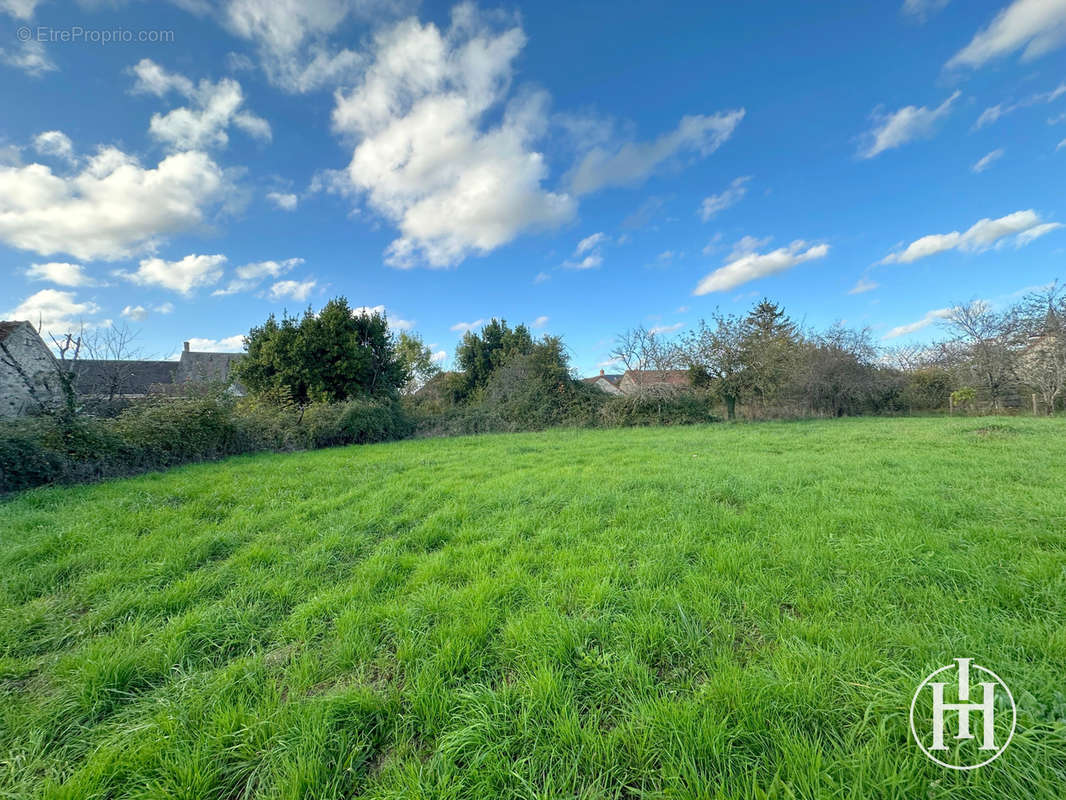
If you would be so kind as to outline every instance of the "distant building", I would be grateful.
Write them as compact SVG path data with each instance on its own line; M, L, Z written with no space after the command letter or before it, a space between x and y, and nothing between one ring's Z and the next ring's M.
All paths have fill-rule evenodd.
M618 384L621 393L627 395L637 395L645 393L664 393L680 391L692 388L691 376L688 370L627 370L622 376Z
M59 365L52 352L29 321L1 321L0 326L0 417L16 417L31 413L38 413L60 403L62 399Z
M622 392L619 388L619 384L623 376L622 374L607 374L601 369L599 375L588 378L583 378L583 382L596 387L608 394L621 396Z
M208 385L225 385L228 391L238 396L245 395L244 387L234 379L233 366L245 354L236 353L194 352L187 341L178 360L107 360L79 358L65 363L59 362L32 324L26 321L2 321L0 325L0 417L15 417L45 411L62 402L61 368L73 369L75 390L80 400L87 402L86 408L99 412L112 403L152 396L181 396Z

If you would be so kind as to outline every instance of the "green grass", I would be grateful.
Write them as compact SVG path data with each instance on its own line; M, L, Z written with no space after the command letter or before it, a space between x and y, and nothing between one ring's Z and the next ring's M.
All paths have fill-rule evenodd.
M0 504L0 797L144 798L562 798L751 797L1062 798L1066 787L1066 424L1060 419L845 419L841 421L532 434L416 441L285 455L243 457L98 485L35 490ZM999 760L968 774L945 770L925 758L910 737L906 713L923 676L962 655L992 668L1008 683L1018 704L1018 732Z

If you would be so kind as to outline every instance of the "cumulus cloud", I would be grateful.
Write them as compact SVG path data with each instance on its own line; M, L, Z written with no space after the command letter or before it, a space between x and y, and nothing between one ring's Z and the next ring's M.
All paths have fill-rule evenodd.
M383 304L372 306L362 306L352 309L353 316L378 314L386 317L390 328L401 330L409 330L415 326L413 321L403 319L395 315L391 315Z
M592 269L600 266L603 261L603 247L610 241L604 232L597 232L586 237L579 241L570 259L564 261L562 266L569 269Z
M980 173L984 171L993 163L1003 156L1006 151L1002 148L997 148L984 156L975 163L970 169L975 173Z
M440 351L433 352L431 356L431 361L435 363L440 364L444 363L447 359L447 352L443 350L438 350Z
M930 234L913 241L904 250L887 255L880 263L910 263L941 252L956 249L966 252L979 252L993 246L1004 237L1015 236L1015 245L1021 247L1063 225L1059 223L1043 223L1039 215L1031 209L1016 212L997 219L984 218L975 223L965 232L954 231L944 234Z
M628 142L617 148L595 147L585 155L569 176L572 190L577 195L587 194L605 187L631 185L646 178L666 163L683 154L689 153L704 157L710 155L729 139L746 114L744 108L708 115L684 116L676 129L650 142Z
M485 324L489 320L483 319L478 319L472 322L459 322L451 326L450 330L458 332L464 332L474 330Z
M416 4L415 0L224 0L220 13L222 22L231 32L255 45L262 66L269 80L288 92L306 92L352 80L366 63L364 53L333 45L330 36L350 20L380 22L409 12Z
M978 68L990 61L1022 50L1022 61L1028 61L1050 52L1066 43L1066 0L1014 0L1011 4L999 12L987 26L979 31L967 45L953 56L945 65L949 68Z
M296 194L276 192L273 191L266 194L267 199L279 209L286 211L294 211L297 207L299 198Z
M54 71L58 68L48 55L42 43L32 39L25 42L18 43L14 49L0 48L0 61L21 70L32 77L39 77L46 72Z
M278 281L270 287L268 295L271 300L276 302L286 298L301 302L306 300L318 282L310 279L305 281L287 280Z
M170 302L161 304L150 309L142 305L128 305L123 308L121 312L121 316L137 321L143 321L153 312L166 315L165 314L173 313L174 307Z
M99 313L101 307L90 301L78 302L72 292L49 289L44 289L23 300L16 308L3 312L4 319L28 320L35 326L40 326L42 334L46 337L50 334L59 335L92 324L87 318Z
M63 251L83 260L124 258L156 247L163 237L201 225L208 207L222 198L226 184L222 170L208 156L198 151L171 155L149 170L141 167L135 158L113 147L103 147L93 156L79 173L66 177L54 174L49 167L39 164L20 166L0 166L0 242L47 256Z
M150 258L140 261L138 270L132 273L119 271L116 275L139 285L160 287L188 295L198 288L211 285L218 282L223 273L223 266L227 260L224 255L203 255L191 254L178 261L169 261L159 258Z
M882 338L887 340L910 334L927 327L935 322L946 318L950 316L953 310L950 308L944 308L927 312L922 318L916 321L890 329Z
M699 213L703 221L708 221L718 213L736 204L743 198L747 191L746 183L750 181L751 176L742 176L733 180L728 188L720 193L710 195L703 200L699 209Z
M235 277L222 289L215 290L212 295L227 295L255 288L268 278L275 278L304 263L304 258L291 258L280 261L270 260L245 264L236 268Z
M531 326L536 329L543 328L549 321L551 317L544 315L538 317L532 322Z
M939 121L948 115L955 100L962 94L958 89L936 108L909 106L887 114L877 109L870 117L874 122L873 127L863 137L864 143L859 152L860 157L869 159L887 150L897 148L913 140L932 136Z
M245 334L235 334L235 335L219 339L204 338L198 337L191 337L187 340L191 351L204 352L227 352L231 353L242 352L244 349Z
M33 263L25 273L30 280L50 282L62 286L72 287L93 286L98 284L86 274L83 265L63 262Z
M75 162L72 140L61 131L53 130L38 134L34 139L34 148L40 155L52 156L70 162Z
M400 235L387 249L386 262L402 269L422 263L435 268L453 266L471 254L484 254L512 240L522 231L559 225L572 217L577 205L571 196L546 190L542 185L549 172L543 156L532 147L544 131L547 97L542 93L524 92L508 100L514 61L527 40L518 26L501 30L492 27L469 5L455 7L450 28L445 31L411 18L376 34L369 49L369 63L353 91L338 94L333 116L334 130L357 141L347 172L352 187L365 196L370 206L399 227ZM497 111L499 120L485 124Z
M784 271L804 262L825 257L829 251L829 246L825 244L812 245L802 240L796 240L787 247L783 247L767 253L750 252L735 258L703 278L693 292L695 296L720 291L726 291L753 280Z
M240 84L229 77L214 83L205 79L196 84L183 75L170 72L149 59L143 59L131 69L135 77L134 92L151 94L162 97L174 91L192 101L192 107L180 107L163 114L153 114L150 122L149 133L156 139L174 150L202 150L211 147L224 147L229 143L228 129L233 125L252 137L267 141L271 140L271 129L267 121L244 108L244 97Z
M0 0L0 10L17 19L24 20L28 20L32 18L36 7L42 0Z

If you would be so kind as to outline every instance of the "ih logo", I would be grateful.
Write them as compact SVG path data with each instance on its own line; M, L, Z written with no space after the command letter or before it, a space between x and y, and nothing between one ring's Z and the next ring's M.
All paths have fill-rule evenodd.
M910 727L915 740L926 755L938 764L952 769L969 770L988 764L1000 755L1013 737L1016 724L1016 710L1012 695L1003 681L992 671L973 663L971 658L956 658L954 664L942 667L927 676L914 695L910 712ZM971 676L977 682L971 685Z

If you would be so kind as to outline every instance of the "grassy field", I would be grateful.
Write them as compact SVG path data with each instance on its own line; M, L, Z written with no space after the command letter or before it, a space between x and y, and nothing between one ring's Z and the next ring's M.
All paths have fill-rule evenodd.
M235 459L100 485L37 490L0 503L0 797L145 798L563 798L749 797L1062 798L1066 790L1066 422L1051 419L876 419L616 431L557 432L411 442ZM911 741L907 719L912 694L927 673L965 655L999 673L1018 705L1018 731L1000 759L969 774L937 767Z

